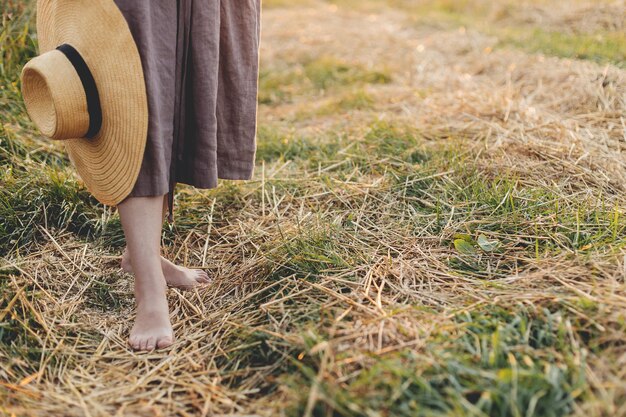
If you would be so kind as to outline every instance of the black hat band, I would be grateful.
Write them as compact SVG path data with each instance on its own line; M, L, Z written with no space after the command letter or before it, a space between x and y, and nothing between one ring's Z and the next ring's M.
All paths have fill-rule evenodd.
M98 91L95 80L85 61L77 50L69 44L61 44L56 49L62 52L68 59L75 69L81 81L86 96L89 119L89 127L85 137L92 138L96 136L100 130L102 125L102 110Z

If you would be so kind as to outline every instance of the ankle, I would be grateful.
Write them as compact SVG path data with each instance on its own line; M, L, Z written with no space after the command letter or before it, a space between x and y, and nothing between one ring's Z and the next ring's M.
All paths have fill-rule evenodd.
M148 283L142 282L138 282L137 280L135 281L134 292L135 298L138 304L145 301L151 304L162 302L166 301L167 286L165 280L161 281L156 281Z
M135 274L135 289L144 292L149 292L154 290L159 291L165 290L167 286L165 278L161 270L159 270L152 273L146 274Z

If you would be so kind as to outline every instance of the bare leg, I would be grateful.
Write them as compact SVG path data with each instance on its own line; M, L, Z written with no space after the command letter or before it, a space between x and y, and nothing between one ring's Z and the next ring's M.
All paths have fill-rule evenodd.
M167 285L182 289L189 289L201 284L205 284L210 282L208 275L205 271L197 269L192 269L177 265L162 257L160 259L163 272ZM121 262L121 266L123 270L129 273L133 273L132 262L127 248L124 252ZM163 199L163 208L162 215L163 219L167 216L168 208L166 195Z
M128 198L117 206L126 238L128 253L134 267L135 281L135 293L137 309L137 317L130 334L129 343L134 350L149 350L166 347L173 343L173 332L169 317L169 311L166 296L166 284L160 262L160 245L162 222L162 196L156 197L144 197Z

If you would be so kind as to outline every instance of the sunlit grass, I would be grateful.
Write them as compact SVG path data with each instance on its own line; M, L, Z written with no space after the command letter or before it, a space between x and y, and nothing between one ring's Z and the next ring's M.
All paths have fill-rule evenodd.
M331 2L347 9L360 8L378 13L390 4L403 11L407 17L422 26L434 25L443 28L462 26L480 31L499 39L499 45L518 48L531 52L540 53L566 58L591 60L602 63L610 63L623 68L626 66L626 35L624 29L624 10L620 8L618 3L607 0L598 2L597 6L612 6L616 15L622 15L621 28L593 28L589 31L585 26L585 19L580 17L580 22L564 23L562 27L551 27L550 22L543 24L541 19L535 22L515 18L516 13L521 12L528 8L531 15L533 6L550 9L550 0L533 1L531 6L508 0L502 0L497 2L481 0L430 0L417 2L409 0L370 0L361 2L352 0L339 0ZM583 1L569 2L574 6L585 5ZM593 8L587 8L587 12L592 12Z
M592 60L601 63L612 63L623 68L626 68L626 32L612 32L592 34L577 34L549 31L539 28L530 29L514 28L506 28L496 32L500 39L500 44L515 46L533 52L540 52L545 54L568 58Z
M285 69L272 68L271 63L269 68L262 71L260 75L259 103L264 104L278 104L291 101L294 96L301 96L305 94L322 95L332 91L349 87L373 84L385 84L391 82L391 77L385 69L369 69L357 64L348 63L330 55L312 58L303 58L299 62L291 64L289 68Z

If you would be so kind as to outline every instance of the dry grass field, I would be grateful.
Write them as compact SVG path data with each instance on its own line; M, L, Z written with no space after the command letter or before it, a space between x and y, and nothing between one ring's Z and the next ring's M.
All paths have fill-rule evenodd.
M208 192L181 187L176 197L176 223L164 229L165 256L186 265L207 268L215 283L193 292L168 291L177 341L171 349L147 354L134 354L125 343L133 318L132 278L118 267L125 240L115 210L97 204L78 180L62 149L37 135L20 102L18 74L22 64L36 53L33 6L27 1L1 0L0 55L0 416L495 416L499 417L626 416L626 3L622 0L497 0L264 0L257 166L252 182L224 182Z

